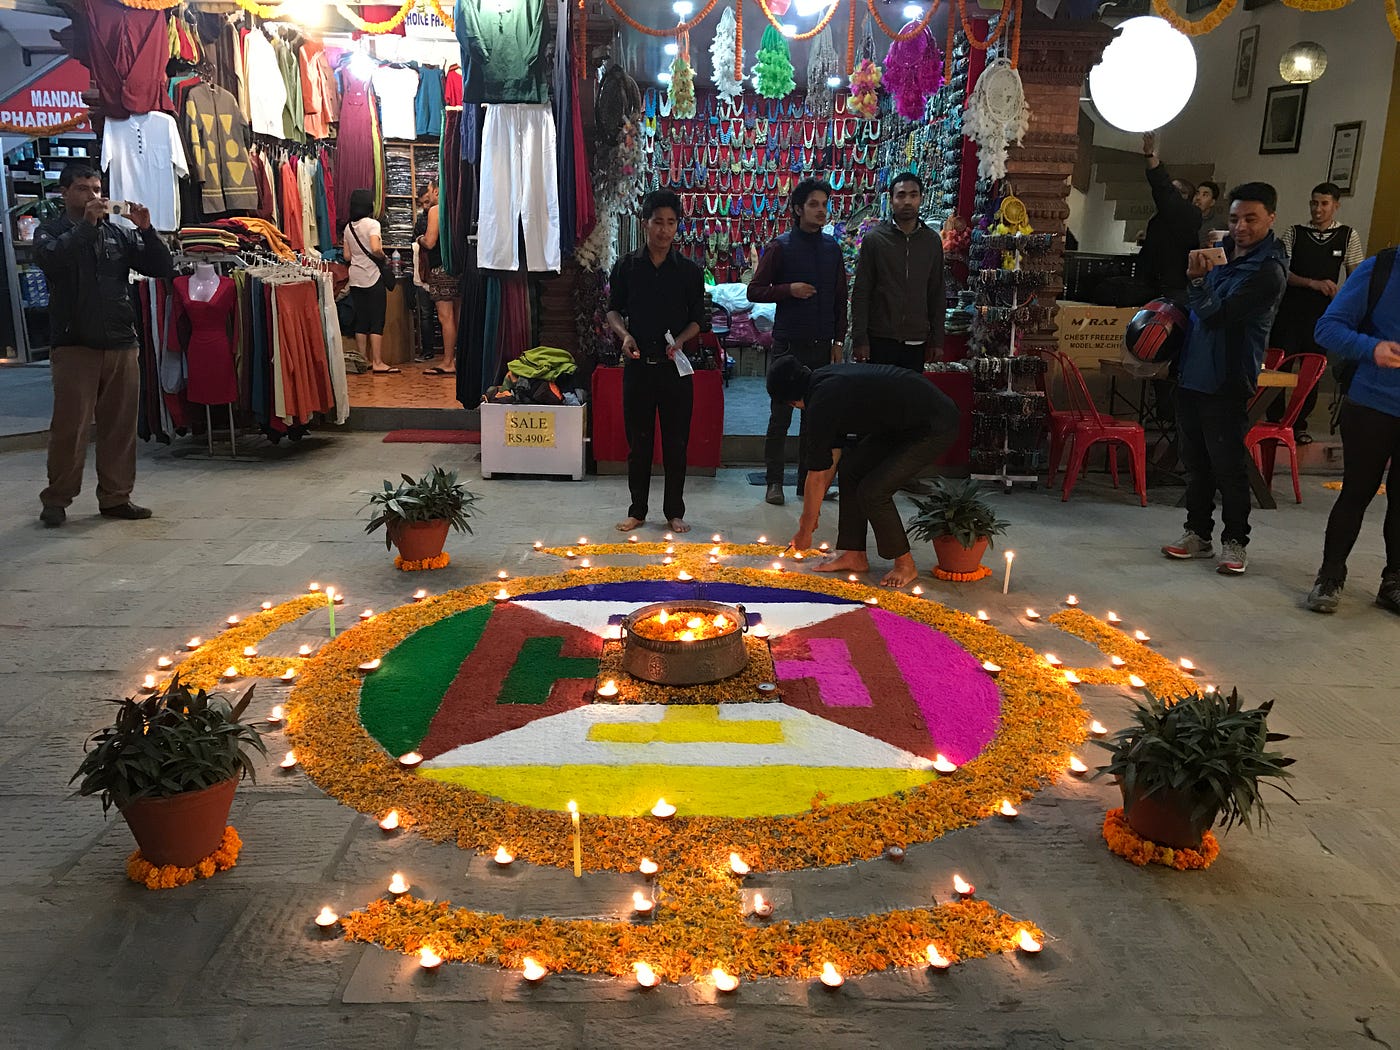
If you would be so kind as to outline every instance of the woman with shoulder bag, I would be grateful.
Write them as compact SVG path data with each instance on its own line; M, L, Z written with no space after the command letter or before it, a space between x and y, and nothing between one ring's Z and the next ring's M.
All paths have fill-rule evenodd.
M372 375L400 374L401 369L385 365L382 356L382 336L385 322L387 287L386 274L389 264L382 247L380 223L372 217L374 212L373 193L367 189L355 189L350 196L349 221L343 230L342 247L348 263L350 290L354 306L356 342L361 353L370 363Z

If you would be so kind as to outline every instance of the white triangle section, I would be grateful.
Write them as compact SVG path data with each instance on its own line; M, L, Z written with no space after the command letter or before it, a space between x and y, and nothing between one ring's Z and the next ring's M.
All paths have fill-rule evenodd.
M602 637L607 637L608 617L626 613L649 602L630 603L613 601L557 600L524 598L513 602L517 606L535 611L552 619L578 627ZM774 636L822 622L862 607L859 603L844 604L803 602L764 602L745 605L746 609L761 616L762 622Z
M591 705L544 718L481 742L463 745L424 763L423 768L514 766L671 764L693 766L794 766L857 769L932 769L930 760L782 703L719 704L718 717L728 741L695 739L680 743L654 739L631 742L590 739L593 727L625 725L658 727L668 708L655 705ZM754 743L734 742L734 738L744 736L745 722L752 723Z

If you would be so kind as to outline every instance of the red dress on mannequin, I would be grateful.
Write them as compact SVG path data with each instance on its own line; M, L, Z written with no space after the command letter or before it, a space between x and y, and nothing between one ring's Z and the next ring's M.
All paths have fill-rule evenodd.
M216 292L207 303L191 298L189 276L180 276L173 282L180 306L191 324L186 353L187 384L186 395L190 402L207 405L220 405L238 401L238 384L230 322L236 301L234 280L227 277L220 277Z

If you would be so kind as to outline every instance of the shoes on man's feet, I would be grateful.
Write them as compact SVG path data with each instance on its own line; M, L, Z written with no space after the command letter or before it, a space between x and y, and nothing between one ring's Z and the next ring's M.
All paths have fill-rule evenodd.
M781 483L771 483L767 485L765 501L770 504L780 506L785 504L785 498Z
M1160 548L1162 553L1170 558L1184 560L1198 558L1209 558L1214 556L1214 550L1212 542L1209 538L1204 538L1189 530L1184 531L1180 539L1174 543L1166 545Z
M1306 599L1306 605L1309 610L1320 613L1333 613L1337 610L1344 587L1344 578L1319 573Z
M148 508L142 507L128 502L123 504L110 507L101 508L99 513L103 516L127 520L142 520L152 517L152 511Z
M66 520L66 512L64 508L53 506L45 506L41 511L39 519L46 528L56 528L64 524Z
M1307 445L1313 443L1314 439L1308 430L1304 429L1297 429L1294 433L1295 444L1299 446Z
M907 484L900 487L900 491L907 494L924 496L931 495L933 491L931 486L928 482L915 478Z
M1247 566L1247 554L1245 545L1235 541L1222 541L1222 553L1217 565L1217 570L1220 574L1229 575L1240 575L1245 573Z
M1387 570L1383 575L1376 599L1376 604L1392 612L1400 614L1400 570Z

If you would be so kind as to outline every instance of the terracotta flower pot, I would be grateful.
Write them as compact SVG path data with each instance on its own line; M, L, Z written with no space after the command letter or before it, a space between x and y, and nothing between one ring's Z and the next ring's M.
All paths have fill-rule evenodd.
M449 528L448 520L437 520L424 522L402 522L391 527L390 536L404 561L421 561L437 557L442 553Z
M145 859L155 866L173 865L190 868L214 852L221 842L237 784L237 777L232 777L210 787L167 797L145 798L129 803L121 811Z
M1132 797L1123 789L1124 814L1129 826L1142 837L1165 847L1197 849L1201 846L1203 835L1214 819L1192 822L1193 797L1187 793L1168 789L1162 789L1145 798L1140 791L1135 791Z
M990 542L989 537L981 537L970 547L964 547L957 538L952 536L941 536L932 541L939 568L949 573L970 573L977 569Z

